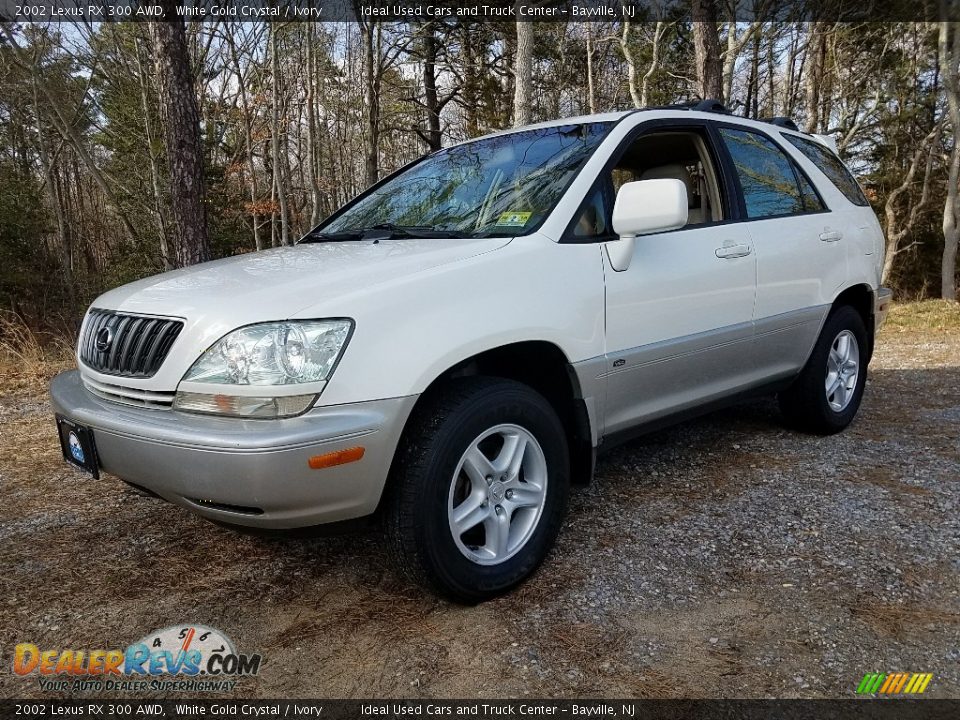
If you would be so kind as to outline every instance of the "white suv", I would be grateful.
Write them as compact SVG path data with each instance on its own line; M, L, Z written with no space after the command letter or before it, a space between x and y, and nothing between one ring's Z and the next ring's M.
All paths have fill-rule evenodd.
M379 182L304 237L297 245L233 257L145 279L106 293L93 303L80 330L77 370L58 375L51 388L65 458L97 476L100 468L210 519L240 525L285 529L379 514L403 570L448 596L470 602L501 593L527 577L545 557L562 523L570 484L590 481L597 452L633 435L749 395L776 392L789 423L816 433L835 433L850 424L860 405L875 334L891 298L879 284L883 248L881 228L856 182L825 140L799 132L785 119L760 122L737 118L709 103L559 120L487 136L432 153Z

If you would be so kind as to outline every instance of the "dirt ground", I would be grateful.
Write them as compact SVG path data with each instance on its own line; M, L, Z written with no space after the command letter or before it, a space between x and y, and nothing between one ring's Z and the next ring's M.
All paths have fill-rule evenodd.
M783 428L772 400L758 401L657 433L616 450L600 463L595 484L575 493L560 543L537 576L507 597L474 608L439 601L394 577L376 530L329 538L264 538L235 533L134 491L109 475L95 482L61 463L45 385L62 363L36 361L26 370L7 360L0 388L0 697L42 697L35 677L19 678L10 671L14 644L28 641L45 648L122 648L154 629L191 621L219 628L244 652L264 655L260 675L238 683L236 697L518 696L537 697L851 697L865 672L932 672L931 697L960 697L960 309L935 302L898 307L880 337L861 414L849 430L830 439L798 435Z

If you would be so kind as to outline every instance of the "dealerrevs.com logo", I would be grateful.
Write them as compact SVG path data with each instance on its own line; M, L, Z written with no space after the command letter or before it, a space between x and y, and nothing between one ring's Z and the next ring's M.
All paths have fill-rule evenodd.
M240 677L258 675L262 658L260 654L243 654L237 652L232 641L218 630L198 624L186 624L168 627L154 632L123 649L42 649L33 643L20 643L14 648L13 671L18 676L37 676L41 689L47 691L183 691L232 691Z

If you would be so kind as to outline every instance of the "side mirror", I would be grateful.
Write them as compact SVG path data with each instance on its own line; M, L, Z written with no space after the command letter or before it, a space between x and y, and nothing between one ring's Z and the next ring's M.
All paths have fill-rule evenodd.
M612 222L614 231L623 238L678 229L687 224L688 216L688 200L686 186L683 181L676 179L651 179L626 183L618 191L613 211Z

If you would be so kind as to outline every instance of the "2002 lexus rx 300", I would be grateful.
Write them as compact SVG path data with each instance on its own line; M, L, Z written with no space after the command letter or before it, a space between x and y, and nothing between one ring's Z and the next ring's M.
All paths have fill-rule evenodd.
M748 395L776 392L787 420L801 429L824 434L840 431L852 421L861 401L876 332L891 298L879 282L883 251L881 228L856 182L824 139L798 132L790 121L760 122L734 118L708 102L694 108L669 108L558 120L489 136L434 152L375 185L292 246L234 257L158 275L106 292L89 309L80 332L76 370L57 376L51 390L65 458L97 476L99 468L208 518L238 525L288 529L380 513L401 568L438 591L467 603L499 594L525 579L544 559L562 524L570 484L590 481L597 451L636 433Z

